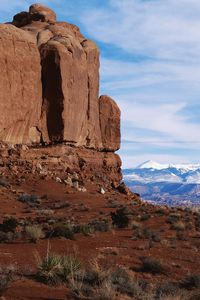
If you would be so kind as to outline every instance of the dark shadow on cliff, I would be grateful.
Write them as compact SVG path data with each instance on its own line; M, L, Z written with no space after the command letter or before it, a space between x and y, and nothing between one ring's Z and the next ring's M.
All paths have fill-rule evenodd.
M50 49L42 53L42 62L41 60L42 68L42 75L43 97L43 103L46 107L46 113L47 127L49 138L51 142L59 142L63 140L63 136L64 126L63 121L62 114L64 107L63 102L62 83L60 66L58 61L59 57L54 49Z

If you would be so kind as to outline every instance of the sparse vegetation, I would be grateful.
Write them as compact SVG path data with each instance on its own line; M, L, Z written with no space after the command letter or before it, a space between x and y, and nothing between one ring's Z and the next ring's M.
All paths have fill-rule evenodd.
M179 221L181 216L180 215L179 213L171 213L168 217L166 221L167 223L172 224L173 224Z
M26 234L28 238L29 238L31 242L35 243L40 239L44 237L44 235L43 231L41 227L37 225L32 225L34 226L27 226L25 229Z
M160 242L161 238L160 237L160 233L158 231L150 229L151 228L137 228L134 233L132 239L146 239L156 242Z
M157 287L155 295L155 299L157 300L161 300L166 299L167 296L170 300L171 298L174 299L171 297L176 297L183 296L184 291L181 291L178 285L179 284L170 283L166 283Z
M59 283L60 281L60 276L62 268L61 263L61 258L59 255L47 252L46 256L43 258L37 256L37 261L38 267L37 278L42 282L46 284L55 285Z
M182 281L180 286L184 288L189 290L194 289L200 289L200 274L189 274L191 275L187 275Z
M48 232L47 237L51 237L49 238L56 237L64 237L64 238L73 240L75 232L74 227L72 224L68 223L69 224L55 224L52 229Z
M6 218L3 222L4 223L0 224L0 230L4 232L15 232L17 225L18 225L18 221L14 218L12 217L8 217L10 218Z
M183 222L179 221L180 222L176 222L172 224L171 228L178 231L184 231L186 228L185 224Z
M117 209L116 212L111 212L112 223L113 225L118 227L119 228L123 228L128 227L129 223L129 221L130 221L128 216L127 215L126 209L124 206L123 208Z
M5 292L9 286L9 285L12 281L13 279L13 268L11 267L0 267L0 296L2 296Z
M37 260L38 270L37 274L37 278L42 282L46 284L52 285L56 285L62 282L65 282L70 278L74 277L79 270L81 266L81 262L75 256L71 255L67 256L63 255L59 255L52 253L48 250L47 251L46 257L42 258L38 255L36 256Z
M153 275L158 274L164 274L166 273L166 269L164 265L159 261L150 257L140 257L140 258L142 265L140 269L141 272L145 272L153 274Z

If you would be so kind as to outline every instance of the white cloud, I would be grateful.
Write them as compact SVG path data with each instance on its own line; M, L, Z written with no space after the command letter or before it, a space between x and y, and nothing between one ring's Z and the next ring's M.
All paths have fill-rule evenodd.
M86 24L89 34L99 40L113 44L127 51L164 59L178 59L182 60L186 57L195 58L200 57L200 21L199 17L200 11L200 4L198 0L180 0L176 1L172 0L154 0L150 1L132 0L110 0L111 9L97 9L83 15L82 21Z

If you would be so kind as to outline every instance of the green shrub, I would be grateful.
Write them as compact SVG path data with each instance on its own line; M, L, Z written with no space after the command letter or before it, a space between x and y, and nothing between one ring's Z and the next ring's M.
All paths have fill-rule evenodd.
M55 225L52 229L47 235L47 237L64 237L64 238L73 240L74 238L75 230L74 232L74 227L70 224L62 224L60 225Z
M143 294L144 296L145 292L142 286L139 281L135 280L134 279L133 277L129 275L127 271L123 268L122 267L118 267L112 272L111 276L111 280L116 290L122 294L126 294L130 296L139 296Z
M151 228L138 228L134 233L135 238L140 239L146 239L156 242L160 242L161 238L160 237L160 233L158 231L150 229Z
M102 284L102 282L109 278L110 273L110 269L107 269L103 267L99 264L97 260L93 260L95 261L92 261L87 269L85 270L83 278L83 281L88 284L94 286L94 285L98 285Z
M182 280L181 284L181 288L182 287L189 290L192 289L200 289L200 274L190 274L192 275L188 275Z
M163 284L157 287L155 295L155 299L158 300L163 300L163 298L167 296L168 297L176 296L180 294L180 290L177 284L170 283L166 283L164 284Z
M117 212L111 212L112 223L113 225L118 227L119 228L123 228L128 227L129 223L129 221L130 221L128 216L127 215L126 208L124 207L122 208L121 208L117 210L115 211Z
M167 219L166 222L170 224L172 224L179 221L180 219L180 214L175 213L171 213Z
M4 223L0 224L0 230L4 232L15 232L17 225L18 227L18 222L15 218L11 217L10 218L6 218L3 222Z
M111 226L108 221L109 220L93 220L90 224L94 229L96 231L102 232L106 232L111 230Z
M94 231L93 227L89 224L77 224L79 225L74 225L73 229L75 233L81 233L86 236L91 236L94 232Z
M48 250L47 253L45 257L41 259L41 256L37 257L37 263L38 267L37 278L42 282L46 284L52 285L56 285L62 282L66 282L69 278L73 278L80 269L81 267L81 262L74 256L56 255L58 254L50 253Z
M18 200L24 203L29 203L30 201L30 203L34 202L38 202L39 201L39 197L35 195L25 194L21 194L18 198Z
M0 296L2 296L9 286L10 283L12 282L14 274L13 273L13 268L7 267L8 268L4 267L0 267Z
M60 256L56 254L52 254L48 252L47 251L46 257L42 258L42 259L39 257L37 258L38 268L37 276L40 281L46 284L55 285L59 283L60 281L60 276L62 269L61 261L61 257Z
M149 257L140 257L141 263L142 261L141 271L144 272L150 273L155 275L156 274L164 274L166 273L166 269L162 264L161 262L156 260Z

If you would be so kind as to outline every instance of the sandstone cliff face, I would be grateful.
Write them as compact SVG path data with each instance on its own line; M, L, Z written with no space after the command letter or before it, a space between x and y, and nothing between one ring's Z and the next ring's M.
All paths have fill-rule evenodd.
M18 143L38 143L40 140L40 133L38 130L42 100L41 83L41 76L40 57L36 46L30 35L23 31L11 25L1 25L0 26L0 108L0 139L5 142Z
M102 137L102 140L103 148L108 151L114 151L120 148L120 117L121 113L119 108L115 102L114 100L107 96L101 96L99 100L100 112L100 125Z
M22 12L14 16L12 24L0 25L0 65L1 69L0 78L0 112L1 116L0 123L0 141L15 144L63 143L78 147L83 147L105 152L114 152L120 148L120 111L115 102L107 96L99 97L99 50L95 43L83 37L77 26L64 22L57 22L55 13L50 9L39 4L34 4L29 8L29 12Z

